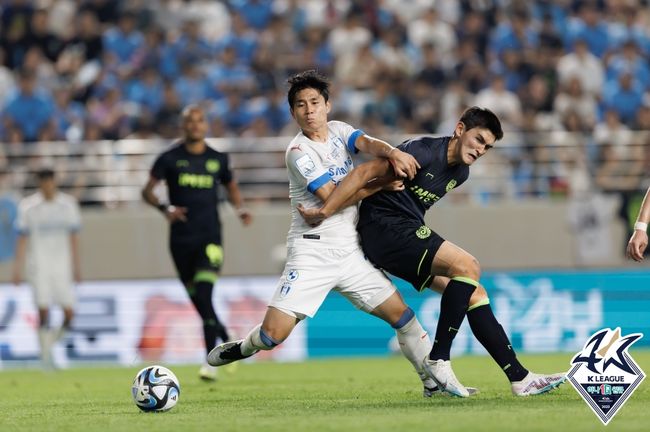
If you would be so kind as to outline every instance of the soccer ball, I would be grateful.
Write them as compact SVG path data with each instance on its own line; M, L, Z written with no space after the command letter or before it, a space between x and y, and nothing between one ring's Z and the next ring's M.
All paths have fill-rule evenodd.
M149 412L159 412L166 411L172 408L177 404L180 392L180 385L176 376L168 369L158 365L152 365L144 368L138 372L133 382L132 389L132 395L135 403L142 411Z

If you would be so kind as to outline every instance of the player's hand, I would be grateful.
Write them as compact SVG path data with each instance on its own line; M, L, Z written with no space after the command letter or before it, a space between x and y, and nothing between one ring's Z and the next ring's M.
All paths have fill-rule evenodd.
M74 269L73 272L73 278L75 283L80 284L82 280L81 275L80 269Z
M421 168L416 159L411 155L402 151L397 148L395 148L388 153L388 158L392 165L395 172L396 176L413 180L417 172L417 170Z
M403 180L395 180L383 186L382 189L384 191L395 192L404 190L405 186Z
M626 253L627 257L636 261L639 262L643 260L643 255L648 244L648 237L647 233L641 230L635 230L627 245Z
M240 220L244 226L247 226L251 224L253 219L251 214L248 210L244 208L241 208L236 211Z
M183 207L169 206L165 212L165 216L170 223L174 223L178 221L184 222L188 221L186 216L187 212L187 208Z
M327 217L322 213L320 208L305 208L302 204L298 204L297 208L299 212L307 224L311 226L311 227L315 227L321 224L324 219Z
M12 274L12 282L15 286L19 286L20 285L22 281L22 277L21 273L19 269L14 269L13 273Z

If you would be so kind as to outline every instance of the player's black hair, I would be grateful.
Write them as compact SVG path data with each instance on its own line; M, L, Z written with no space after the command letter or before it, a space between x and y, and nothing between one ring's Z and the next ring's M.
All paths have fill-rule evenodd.
M47 167L39 169L36 173L36 176L39 181L41 181L54 178L55 174L53 169Z
M499 118L490 110L476 106L472 106L463 113L459 121L465 125L466 131L477 127L489 129L498 141L503 137L503 131Z
M297 94L300 91L308 88L312 88L318 91L324 98L326 103L329 99L329 90L330 84L326 77L320 74L315 70L309 70L295 74L288 79L288 83L290 86L288 93L288 102L291 109L293 109L294 102Z

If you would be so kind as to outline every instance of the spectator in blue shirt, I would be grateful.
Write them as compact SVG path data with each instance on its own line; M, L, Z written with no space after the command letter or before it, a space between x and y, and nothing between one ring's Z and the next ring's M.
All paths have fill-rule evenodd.
M86 110L84 105L76 101L72 101L72 93L70 88L63 86L57 86L54 91L54 100L55 104L52 117L54 122L55 132L55 139L62 140L76 141L80 139L83 132L83 125L85 121Z
M126 87L125 97L129 101L137 103L140 108L144 109L154 116L157 113L162 105L163 101L163 84L162 80L154 67L150 66L146 66L143 70L141 70L131 82Z
M644 89L650 89L650 69L646 60L639 55L636 43L633 40L629 40L624 43L621 53L614 56L610 59L607 69L607 81L616 81L624 73L630 73L641 84Z
M44 90L36 88L36 77L33 71L23 70L20 75L19 84L19 90L14 96L10 97L4 111L5 127L9 134L27 142L42 141L51 141L54 137L53 118L54 104L51 95Z
M239 13L233 13L231 19L231 29L230 33L220 40L217 48L217 52L221 52L226 46L232 46L235 50L238 62L246 64L250 64L252 61L259 44L257 34L251 30L244 18Z
M206 73L208 79L212 87L212 96L220 99L227 90L235 88L247 92L253 89L254 85L253 74L248 65L237 62L237 56L234 46L225 46L219 57L221 61L216 61L208 65Z
M628 125L632 125L637 116L637 112L643 103L643 89L640 83L629 73L625 72L620 75L618 81L606 84L603 94L603 111L613 110L619 114L621 121Z
M134 59L136 52L141 48L144 43L144 39L142 33L136 29L136 23L134 13L127 11L120 16L117 27L111 28L104 33L103 40L105 51L113 55L120 67L125 66L130 66Z
M197 104L202 102L211 95L211 88L210 83L199 67L195 64L191 63L185 63L181 66L182 74L173 84L175 92L178 95L182 105L184 106L192 104Z
M215 103L210 113L211 117L218 117L229 131L239 135L254 119L254 116L248 105L243 100L240 92L236 90L228 90L225 98Z
M230 3L234 11L242 15L243 17L250 26L258 30L264 30L268 25L273 14L272 6L273 2L272 0L230 0Z
M580 39L585 40L591 53L600 58L604 56L609 46L609 38L607 26L602 20L600 13L593 4L586 2L581 5L579 18L575 19L569 23L565 39L565 47L569 50L572 48L576 40Z

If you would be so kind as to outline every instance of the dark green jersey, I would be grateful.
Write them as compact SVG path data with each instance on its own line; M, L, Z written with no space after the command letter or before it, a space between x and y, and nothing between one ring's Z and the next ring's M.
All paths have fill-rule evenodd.
M413 180L404 180L405 190L397 192L381 191L363 200L360 207L359 226L369 223L376 219L386 219L405 218L417 221L424 226L424 215L427 210L447 193L467 180L469 173L469 167L463 164L449 165L447 159L447 152L451 136L435 138L426 136L407 141L398 147L403 151L410 154L418 161L421 166Z
M233 179L229 166L228 156L209 147L201 154L193 154L189 153L182 142L163 153L157 158L151 170L151 176L159 180L165 180L168 188L170 204L179 207L187 208L187 222L177 222L171 225L172 240L191 241L207 240L221 244L221 229L218 211L218 198L219 184L227 184Z

